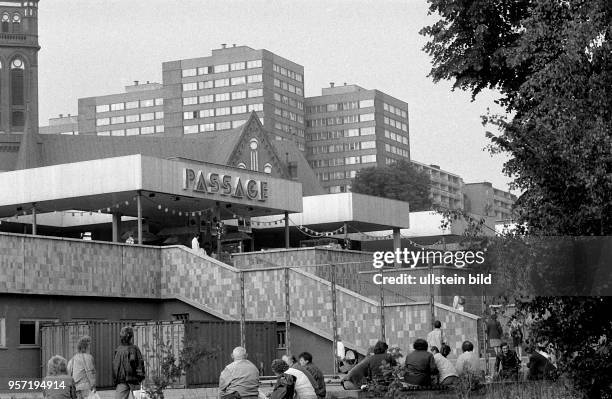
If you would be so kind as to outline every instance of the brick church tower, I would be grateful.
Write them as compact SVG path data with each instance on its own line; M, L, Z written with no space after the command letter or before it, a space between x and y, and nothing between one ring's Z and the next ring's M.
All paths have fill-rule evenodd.
M30 168L38 166L39 153L38 144L38 52L40 48L38 41L38 0L2 0L0 4L0 134L22 134L17 162L16 169Z

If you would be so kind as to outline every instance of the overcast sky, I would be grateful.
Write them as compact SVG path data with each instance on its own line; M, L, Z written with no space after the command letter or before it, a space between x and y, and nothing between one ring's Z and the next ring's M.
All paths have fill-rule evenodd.
M501 173L504 158L498 155L492 158L483 148L489 143L479 117L490 107L496 110L492 93L483 94L471 103L469 93L450 90L450 82L433 83L427 75L431 67L430 59L421 49L427 40L417 33L425 25L435 20L435 16L427 16L427 0L344 0L340 1L202 0L44 0L39 3L39 88L41 125L46 125L48 118L67 113L77 114L77 98L122 92L124 86L135 80L161 82L161 63L165 61L207 56L222 43L246 45L256 49L264 48L304 66L305 96L321 95L321 88L329 86L329 82L356 84L368 89L377 89L407 102L409 107L411 156L413 160L438 165L443 169L460 175L466 182L489 181L501 189L507 189L508 178Z

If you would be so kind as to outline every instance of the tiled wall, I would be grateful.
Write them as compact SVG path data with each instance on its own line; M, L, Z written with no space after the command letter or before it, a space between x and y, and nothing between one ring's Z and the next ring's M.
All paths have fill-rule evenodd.
M27 292L44 294L91 295L114 297L168 298L173 297L185 298L211 310L236 319L240 319L240 269L228 266L210 258L200 256L183 247L150 247L6 234L0 235L0 292ZM308 329L331 336L333 323L331 283L323 278L330 269L312 267L291 268L289 276L291 319ZM378 301L364 297L345 288L337 287L337 317L339 333L343 341L364 350L381 337L380 307ZM244 269L246 319L283 320L285 315L284 269L252 270ZM407 349L416 337L424 337L429 330L428 305L423 303L386 307L385 313L387 341ZM362 261L370 254L308 249L257 254L284 265L315 265L329 262L330 257L335 263L355 259ZM476 318L440 305L436 309L436 318L441 319L454 352L464 339L476 339ZM338 267L339 281L348 281L356 274L354 269Z
M159 249L154 247L139 247L98 242L4 234L0 235L0 292L22 292L46 294L61 294L78 295L156 298L160 297L161 273L161 261Z

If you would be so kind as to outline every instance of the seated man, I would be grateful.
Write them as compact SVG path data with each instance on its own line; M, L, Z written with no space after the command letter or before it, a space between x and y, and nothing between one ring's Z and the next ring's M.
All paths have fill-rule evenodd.
M246 359L247 355L246 350L242 347L235 347L232 353L233 362L226 366L219 377L219 394L222 399L226 397L241 398L258 398L259 392L259 371L255 365Z
M395 366L396 364L391 355L387 353L388 345L382 341L378 341L374 347L373 351L373 355L367 357L350 370L348 374L342 378L341 382L344 388L348 390L356 390L360 389L362 385L366 384L370 380L382 381L384 378L382 368L384 363Z
M549 359L549 355L545 351L545 345L540 344L537 351L532 347L527 349L530 354L529 361L527 367L529 368L528 379L531 380L556 380L556 369Z
M438 373L433 354L428 351L428 343L423 339L416 339L413 345L414 351L410 353L406 356L405 365L406 370L405 381L410 384L414 385L427 386L431 386L431 376Z
M473 352L474 348L473 344L469 341L464 341L462 345L462 354L458 356L455 368L460 378L467 378L472 381L472 386L476 387L480 382L484 380L484 371L482 368L479 357Z
M515 351L510 351L507 343L503 342L500 346L500 353L496 357L494 372L496 374L502 379L514 380L518 380L519 371L521 366L521 362L517 355Z

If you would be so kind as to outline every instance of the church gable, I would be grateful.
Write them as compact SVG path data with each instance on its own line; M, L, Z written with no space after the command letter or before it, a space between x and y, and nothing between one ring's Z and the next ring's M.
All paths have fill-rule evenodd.
M287 178L288 174L286 166L276 152L268 136L256 115L253 113L243 128L241 136L236 145L228 161L228 165L231 166L268 173L273 177Z

